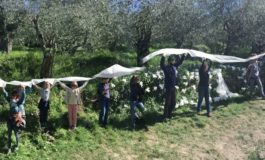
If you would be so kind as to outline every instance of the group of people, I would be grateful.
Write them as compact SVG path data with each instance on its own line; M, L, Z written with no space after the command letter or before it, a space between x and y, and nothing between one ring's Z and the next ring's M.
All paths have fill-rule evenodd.
M3 87L4 94L7 100L10 104L9 116L7 121L8 135L8 152L11 152L11 139L12 131L14 131L16 139L15 150L17 150L19 142L19 130L26 127L26 116L24 106L28 91L21 85L14 90L10 96ZM176 105L176 88L178 72L177 71L178 67L182 64L186 57L185 54L181 56L172 55L168 57L168 65L165 61L165 56L161 56L160 66L164 73L165 99L163 118L165 120L172 118L172 113ZM79 106L82 102L81 95L82 90L84 89L88 82L83 83L80 87L76 81L71 82L70 87L58 80L59 85L66 91L65 101L68 106L69 131L75 130L77 125L77 114ZM133 130L136 126L136 120L140 118L136 111L137 107L141 113L144 113L145 109L143 101L144 89L140 84L140 76L133 75L130 81L130 113L131 127ZM199 76L200 78L198 86L198 96L197 113L201 113L201 105L204 98L206 103L207 113L208 118L212 116L209 98L209 72L211 67L211 63L204 60L199 70ZM106 127L108 120L110 101L110 78L102 78L97 87L98 101L100 106L99 121L100 126ZM53 85L46 81L45 80L42 87L36 84L32 84L39 92L41 97L38 105L39 111L39 120L41 127L45 127L47 125L48 115L50 107L50 92ZM248 67L246 78L250 86L258 85L261 91L262 98L264 96L263 87L259 75L260 67L257 60L253 60Z

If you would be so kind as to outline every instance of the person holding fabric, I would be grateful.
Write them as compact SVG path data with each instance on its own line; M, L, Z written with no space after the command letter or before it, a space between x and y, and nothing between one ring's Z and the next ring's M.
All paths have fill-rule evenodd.
M30 93L31 93L32 89L31 91L31 87L27 88L25 86L21 85L17 86L17 89L16 89L19 94L20 97L22 97L22 93L23 95L25 91L25 96L23 101L19 106L20 109L22 113L22 116L25 121L24 128L26 128L26 116L25 109L26 95Z
M66 95L65 99L68 106L68 113L69 127L69 131L74 130L76 129L77 121L77 113L79 105L81 105L82 102L81 97L81 92L84 87L88 84L88 81L84 83L81 87L78 87L78 83L76 81L72 81L71 86L71 88L70 88L63 83L59 81L58 81L61 87L67 92Z
M260 62L256 59L255 59L251 61L250 62L250 63L247 69L246 79L248 84L250 88L250 90L252 93L255 88L255 85L258 85L260 92L262 97L265 98L265 96L263 87L259 74L260 76L260 67L262 66L262 62ZM252 53L251 55L252 57L257 55L258 54Z
M39 111L39 119L41 127L46 127L48 117L48 113L50 108L50 100L49 102L50 94L50 90L52 87L50 83L46 81L44 81L43 86L44 87L40 87L36 84L33 84L34 87L39 91L41 98L38 105Z
M207 112L207 116L210 117L211 117L211 109L209 99L209 73L211 66L212 62L210 60L209 62L209 66L206 62L206 60L204 60L199 70L199 76L200 78L198 88L198 93L199 99L198 97L197 111L198 115L201 111L201 105L204 97L205 99L206 106Z
M97 93L98 93L98 97L100 108L99 119L99 123L102 127L106 127L108 119L109 109L110 92L110 88L109 81L111 81L107 78L102 78L101 83L98 84Z
M177 68L182 64L185 59L186 55L182 55L180 59L176 62L176 56L173 55L169 56L168 61L168 65L165 64L165 57L164 55L161 57L160 66L164 73L165 79L164 78L165 84L165 102L163 118L165 119L173 117L172 116L172 112L176 104L176 90L175 86L177 82Z
M8 134L8 153L12 152L11 151L11 145L12 139L11 141L12 131L14 131L16 138L15 152L17 149L18 151L19 141L19 129L25 126L25 121L22 116L22 111L20 107L19 107L25 100L25 90L21 89L22 91L21 95L20 97L20 93L16 90L11 93L11 96L8 95L7 91L3 88L4 95L7 101L9 102L10 106L8 118L7 122ZM22 85L21 88L24 88Z
M139 119L139 117L136 112L136 108L138 108L142 114L144 114L143 113L145 109L143 104L142 97L144 94L144 90L139 83L140 80L138 76L133 76L130 81L130 91L131 89L130 96L130 102L131 106L130 110L131 116L131 125L132 129L135 129L135 119Z

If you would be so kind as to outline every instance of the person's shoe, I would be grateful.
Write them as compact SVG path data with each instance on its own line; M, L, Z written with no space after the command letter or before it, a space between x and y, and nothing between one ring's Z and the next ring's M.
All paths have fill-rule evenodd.
M207 113L207 117L212 117L212 113L210 112L211 113Z
M18 152L19 147L16 145L14 148L15 153L17 150Z
M12 152L11 148L10 147L7 151L7 154L11 154Z

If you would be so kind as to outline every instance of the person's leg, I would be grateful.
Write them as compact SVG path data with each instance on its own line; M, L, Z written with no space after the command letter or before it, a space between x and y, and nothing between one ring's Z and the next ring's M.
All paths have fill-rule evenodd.
M72 108L73 111L72 114L73 112L72 117L73 128L76 128L77 122L77 115L78 105L72 105Z
M100 102L100 107L99 120L99 124L103 125L105 113L105 103L103 99L101 99Z
M265 97L262 83L259 77L257 79L257 83L259 87L262 97Z
M135 126L135 110L136 102L135 101L131 101L131 106L130 110L131 118L131 126L134 130Z
M204 94L204 92L203 87L198 87L198 99L197 108L197 112L198 114L201 110L201 105L203 100Z
M211 114L211 108L209 98L210 97L209 92L209 87L205 87L204 91L205 89L205 94L204 92L205 96L204 94L206 106L207 112L207 114L210 118Z
M12 124L11 120L8 120L7 122L8 136L8 149L11 149L11 143L12 129Z
M19 129L20 128L16 127L15 126L14 131L16 139L16 145L15 150L17 150L19 145Z
M108 120L109 108L109 101L107 98L105 101L105 113L103 125L107 125Z
M142 114L145 110L145 108L143 103L142 102L138 102L136 106L137 106L137 107L140 111Z
M73 125L72 120L72 109L71 105L68 105L68 117L69 123L69 127L70 129Z
M164 118L169 118L169 110L170 102L171 98L170 89L166 89L165 95L165 99L164 114Z
M175 108L176 104L176 89L175 88L171 88L171 89L170 93L171 91L170 95L171 93L171 98L169 108L168 117L171 118L172 116L173 109Z

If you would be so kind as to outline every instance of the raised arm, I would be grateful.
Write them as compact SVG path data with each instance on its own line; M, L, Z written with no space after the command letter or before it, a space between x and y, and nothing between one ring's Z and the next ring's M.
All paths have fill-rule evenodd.
M160 66L163 71L164 71L166 66L165 63L165 56L162 56L160 62Z
M4 95L5 98L8 102L10 99L10 98L7 91L6 92L5 88L2 88Z
M212 61L209 61L208 66L208 72L209 72L212 66Z
M63 83L59 81L58 80L59 85L65 90L67 90L65 91L72 90L68 87Z
M21 96L18 102L16 103L19 105L23 104L25 101L26 96L26 92L24 88L21 94Z
M177 62L176 63L174 66L177 68L181 65L182 65L182 64L184 61L186 57L186 55L184 53L181 57L181 59Z
M40 91L41 90L41 86L40 88L37 84L33 84L33 85L36 89Z
M78 88L81 90L88 84L88 81L86 81L83 85Z

